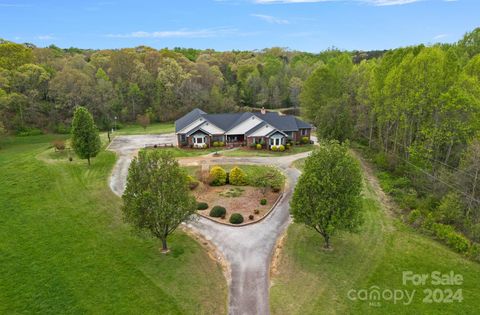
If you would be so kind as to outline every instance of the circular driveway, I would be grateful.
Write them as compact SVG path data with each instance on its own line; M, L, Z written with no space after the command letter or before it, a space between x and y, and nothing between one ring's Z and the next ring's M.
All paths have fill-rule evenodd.
M229 295L229 314L269 314L269 273L271 260L276 241L290 223L289 204L292 193L300 172L291 166L293 161L308 156L309 152L295 155L278 157L206 157L178 159L182 165L190 165L198 163L197 159L208 164L250 164L273 165L282 170L286 177L286 185L283 197L265 219L255 224L239 227L226 226L201 217L191 223L187 224L189 228L202 235L214 244L229 263L231 272L231 279ZM110 178L110 187L120 197L125 187L129 164L137 150L148 144L172 143L173 134L157 136L124 136L115 138L109 148L120 156Z

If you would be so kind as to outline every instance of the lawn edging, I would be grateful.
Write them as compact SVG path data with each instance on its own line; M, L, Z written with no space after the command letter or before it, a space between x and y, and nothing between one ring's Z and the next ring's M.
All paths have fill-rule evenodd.
M234 224L227 222L218 221L205 214L204 214L197 212L196 214L213 222L224 225L229 226L237 227L241 227L258 223L262 221L267 217L268 217L282 199L283 199L284 195L284 190L282 190L274 203L270 209L266 212L264 216L255 221L247 222L239 224Z

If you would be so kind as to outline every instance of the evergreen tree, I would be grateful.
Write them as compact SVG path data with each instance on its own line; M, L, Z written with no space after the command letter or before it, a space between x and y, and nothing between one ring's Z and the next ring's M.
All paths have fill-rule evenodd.
M72 138L71 140L72 146L76 154L82 159L87 159L90 166L90 159L98 154L100 150L101 146L101 142L99 136L98 131L94 123L92 116L85 107L78 106L75 111L72 123Z

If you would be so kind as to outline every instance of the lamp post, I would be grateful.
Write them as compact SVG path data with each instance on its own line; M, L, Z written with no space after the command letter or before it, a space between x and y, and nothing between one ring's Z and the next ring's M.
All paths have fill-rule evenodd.
M114 131L116 131L116 126L117 116L115 116L114 119Z

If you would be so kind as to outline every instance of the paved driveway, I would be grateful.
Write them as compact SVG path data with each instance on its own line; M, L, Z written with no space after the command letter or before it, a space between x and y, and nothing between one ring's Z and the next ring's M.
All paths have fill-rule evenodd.
M138 135L116 136L108 147L108 150L116 152L118 158L111 175L110 182L110 189L116 194L120 196L123 194L125 188L127 175L128 175L128 169L133 157L139 149L143 148L147 145L170 144L176 145L176 136L173 134L149 135Z
M269 272L271 259L276 241L290 222L289 203L294 187L300 173L290 164L297 159L308 156L308 152L292 156L276 157L247 157L201 158L202 163L213 164L236 164L234 163L269 165L275 165L283 171L287 178L285 193L275 209L262 221L256 224L239 227L224 226L201 217L194 222L187 225L188 227L203 235L208 240L215 244L230 264L231 278L229 297L229 314L269 314ZM109 185L116 194L121 195L124 189L129 164L134 153L140 148L144 146L143 140L153 140L140 135L143 139L130 137L126 140L122 138L118 143L116 137L109 149L119 152L120 157L113 171ZM195 159L189 158L179 161L184 165L192 165L198 163ZM132 148L135 144L142 144L136 148ZM164 139L169 139L170 135L166 135Z

